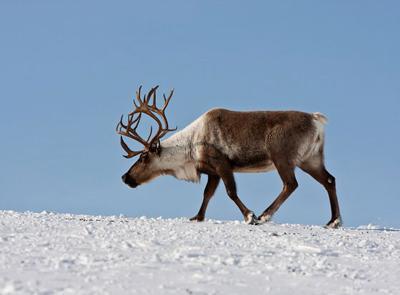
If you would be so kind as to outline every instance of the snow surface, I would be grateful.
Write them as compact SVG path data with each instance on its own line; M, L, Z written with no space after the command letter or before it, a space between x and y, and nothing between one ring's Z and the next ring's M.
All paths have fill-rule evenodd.
M279 224L269 223L258 226L247 225L242 222L209 220L203 223L193 223L186 219L138 218L89 216L65 214L0 211L0 294L312 294L400 294L400 230L384 229L372 226L335 230L314 226Z

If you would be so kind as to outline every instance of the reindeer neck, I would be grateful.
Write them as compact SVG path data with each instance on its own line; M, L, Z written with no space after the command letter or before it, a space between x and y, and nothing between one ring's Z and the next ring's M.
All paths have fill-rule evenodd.
M172 175L179 179L195 182L199 182L200 176L195 166L195 161L192 156L192 142L190 134L184 130L182 130L169 138L161 142L160 164L162 168L164 174Z

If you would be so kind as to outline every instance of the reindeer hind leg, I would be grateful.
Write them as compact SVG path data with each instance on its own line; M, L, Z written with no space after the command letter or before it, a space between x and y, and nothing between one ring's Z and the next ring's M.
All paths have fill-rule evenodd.
M282 180L283 184L283 188L281 192L278 196L273 202L258 218L259 224L269 221L273 215L286 200L295 190L299 186L296 179L294 169L295 171L295 166L288 163L283 163L276 161L274 163L277 170Z
M342 223L336 191L336 184L335 177L330 174L326 169L322 157L318 157L309 160L301 165L300 164L300 168L311 176L321 184L323 185L327 192L329 197L331 212L331 220L327 223L326 228L336 228L340 227Z

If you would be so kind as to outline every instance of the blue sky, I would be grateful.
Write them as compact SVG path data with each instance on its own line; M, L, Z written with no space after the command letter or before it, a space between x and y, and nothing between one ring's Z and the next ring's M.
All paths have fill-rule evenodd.
M123 158L115 126L121 114L129 111L135 90L142 83L145 89L158 84L163 92L175 87L175 94L168 111L171 124L181 129L211 107L223 107L238 110L275 110L294 109L312 112L319 111L330 117L326 130L326 164L330 172L336 176L339 200L345 225L352 226L370 223L399 228L400 188L396 184L400 177L399 169L400 43L400 5L398 1L114 1L1 1L0 6L0 121L1 142L0 149L0 209L63 212L90 214L139 216L190 217L196 213L200 205L206 177L202 179L201 185L188 183L167 176L134 190L124 186L120 178L133 162ZM297 171L299 188L275 215L275 222L325 224L330 218L328 197L321 186L301 171ZM258 214L268 206L281 190L282 184L276 172L259 174L237 174L239 195L246 205ZM207 217L223 219L242 219L239 211L220 186L208 209Z

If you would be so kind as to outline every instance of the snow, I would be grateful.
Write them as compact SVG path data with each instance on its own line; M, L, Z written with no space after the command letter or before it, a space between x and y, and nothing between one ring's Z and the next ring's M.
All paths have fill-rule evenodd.
M66 214L0 211L0 294L267 294L376 294L400 294L400 231L371 225L355 228L346 228L334 230L316 226L267 223L259 226L251 226L238 221L223 221L211 220L201 223L190 222L186 218L174 219L150 218L129 218L121 216L90 216Z

